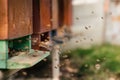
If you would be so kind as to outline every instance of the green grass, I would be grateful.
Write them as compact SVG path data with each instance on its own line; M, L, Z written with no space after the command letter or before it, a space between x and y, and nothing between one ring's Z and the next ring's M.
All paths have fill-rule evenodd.
M120 46L107 45L103 45L101 46L94 46L88 49L83 49L79 48L71 51L72 52L67 55L69 55L71 60L73 61L71 62L75 65L73 66L77 66L78 70L77 76L79 77L84 76L96 76L96 74L100 74L101 77L104 74L108 76L109 76L109 73L116 74L114 75L119 74L120 74ZM100 65L100 69L98 69L97 70L96 65Z

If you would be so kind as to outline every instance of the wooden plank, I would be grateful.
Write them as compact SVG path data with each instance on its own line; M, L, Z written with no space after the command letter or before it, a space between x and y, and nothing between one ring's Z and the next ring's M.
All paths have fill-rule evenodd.
M50 52L44 51L36 51L32 50L31 53L26 54L13 57L7 61L7 69L19 69L31 67L39 62L49 55L50 55Z
M59 8L59 16L58 14L59 18L59 27L61 27L65 25L69 27L70 26L72 25L72 0L59 0L59 6L58 4Z
M51 19L52 25L52 29L57 29L58 27L58 9L59 11L58 6L58 0L52 0L52 21Z
M51 27L51 4L50 0L40 0L40 32L43 33L49 31L50 31Z
M8 12L7 7L8 7L7 4L7 0L0 0L0 41L2 39L3 40L9 37L8 36L7 34L9 33L7 32L8 28L7 29L8 26L8 19L7 14L8 16L7 10Z
M64 19L64 25L68 26L69 28L72 24L72 0L63 0L64 2L64 17L63 15Z
M12 39L21 37L26 36L32 34L32 0L0 0L0 40Z
M33 0L33 33L35 34L39 34L50 31L51 29L51 0Z
M33 0L33 33L35 34L39 34L40 32L40 0Z
M59 27L62 27L64 24L64 4L63 0L58 0L58 10L59 8L58 13L58 17Z
M8 0L8 15L9 13L8 17L8 21L9 25L8 31L9 39L17 38L25 36L32 34L32 0Z

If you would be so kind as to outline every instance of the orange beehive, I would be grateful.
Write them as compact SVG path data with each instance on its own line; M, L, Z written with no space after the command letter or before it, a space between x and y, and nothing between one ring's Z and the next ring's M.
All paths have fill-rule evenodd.
M0 0L0 40L5 40L17 38L25 36L32 34L32 0Z

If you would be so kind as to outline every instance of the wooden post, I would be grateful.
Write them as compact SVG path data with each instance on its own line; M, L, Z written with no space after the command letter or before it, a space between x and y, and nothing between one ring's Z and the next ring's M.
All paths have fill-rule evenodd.
M51 80L59 80L60 73L59 64L59 55L60 49L59 45L55 45L53 46L52 55L52 68L53 76L52 74L53 79Z
M53 79L51 80L59 80L60 70L59 69L59 65L58 67L59 63L59 49L60 51L59 45L55 44L53 45L52 56L52 77ZM52 29L57 29L58 27L58 0L52 0ZM52 34L52 36L53 36L53 35Z

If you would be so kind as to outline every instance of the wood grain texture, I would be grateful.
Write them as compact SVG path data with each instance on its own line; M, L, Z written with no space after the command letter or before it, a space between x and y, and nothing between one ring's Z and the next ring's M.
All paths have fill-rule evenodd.
M64 4L64 17L63 15L64 19L64 25L68 26L68 27L72 25L72 0L63 0L64 2L63 6Z
M36 34L40 34L51 30L51 0L33 0L33 33Z
M58 9L59 11L58 6L58 0L52 0L52 22L51 20L52 24L52 29L57 29L58 27Z
M40 0L40 32L45 32L51 29L51 0Z
M8 21L9 27L8 31L9 39L14 38L16 38L24 36L31 34L32 34L32 0L9 0L8 5L9 5L8 8L9 8L8 13L9 14L8 17Z
M5 39L9 36L6 34L8 34L7 30L8 32L8 16L6 15L8 15L7 11L8 13L7 5L8 7L7 2L7 0L0 0L0 41L1 39Z
M32 0L0 0L0 40L11 39L22 37L27 35L32 34Z

